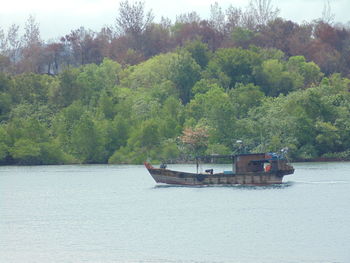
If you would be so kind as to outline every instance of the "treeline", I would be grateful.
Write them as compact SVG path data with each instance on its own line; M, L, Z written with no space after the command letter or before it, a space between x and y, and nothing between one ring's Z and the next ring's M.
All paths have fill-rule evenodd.
M137 64L161 53L171 52L187 43L198 39L207 45L210 50L214 52L219 48L227 48L238 47L247 48L252 45L264 48L275 48L283 51L287 57L301 55L305 57L307 61L313 61L318 64L325 74L341 73L345 76L349 76L350 56L350 30L348 26L333 23L333 18L330 7L325 5L325 9L320 19L300 24L278 17L278 9L272 6L271 0L251 0L249 5L244 9L231 6L224 10L218 3L211 5L209 19L203 19L195 12L178 15L175 22L163 17L159 22L155 22L152 11L146 11L144 3L140 2L130 3L126 0L121 2L113 26L107 26L96 32L83 27L73 30L65 36L58 36L57 40L45 41L41 40L39 25L31 15L24 26L24 34L20 35L21 31L19 25L13 25L7 29L0 29L0 71L17 74L31 72L40 74L44 73L56 75L69 65L75 67L91 63L100 64L104 58L110 58L124 66Z
M139 163L148 159L162 161L182 161L196 154L226 154L238 150L236 140L242 140L247 151L276 151L288 146L291 158L338 157L350 157L350 107L349 80L336 74L326 77L315 63L306 61L303 56L286 57L281 50L253 47L249 49L235 48L220 49L212 53L207 45L197 40L176 51L156 56L140 64L124 68L116 62L106 58L100 65L90 64L75 68L67 68L56 76L27 73L16 75L0 74L1 125L0 130L0 159L2 163L41 164L66 163Z
M54 71L43 74L36 70L21 71L28 65L37 65L34 59L30 60L19 51L15 57L4 56L9 64L3 67L0 77L0 164L122 163L141 163L146 160L172 162L185 161L197 154L227 154L243 150L256 152L277 151L288 146L291 159L309 159L319 157L350 158L350 80L346 78L348 67L338 61L333 65L340 68L337 74L330 64L325 65L328 71L305 55L289 53L288 38L281 42L261 30L280 23L293 23L274 18L274 11L268 15L274 19L256 21L254 28L238 26L229 34L224 32L221 44L214 47L212 42L202 36L200 28L194 30L180 43L166 45L153 54L146 55L144 37L153 35L145 33L149 26L154 26L151 13L145 13L141 3L131 5L126 1L121 4L118 24L123 25L122 17L131 14L141 14L143 23L131 28L125 27L115 39L124 39L125 45L116 45L123 55L123 46L128 47L124 58L119 58L101 55L99 62L80 59L90 53L78 52L81 56L74 60L75 49L64 47L70 63L60 61ZM270 43L280 43L280 49L251 42L259 38L267 38ZM172 25L181 29L188 26L201 25L202 20ZM333 59L325 50L319 49L319 58ZM248 17L247 10L239 13L242 21ZM314 35L302 43L309 44L317 39ZM171 33L168 39L175 39L176 34ZM216 13L220 14L220 8L215 4ZM281 31L271 30L274 34L278 35ZM124 59L136 58L132 63ZM237 140L243 141L243 145L237 145ZM340 58L344 63L349 56ZM337 30L328 24L318 23ZM180 18L189 19L194 14ZM229 41L225 34L232 35ZM140 12L131 11L137 7ZM238 39L237 34L246 37ZM87 47L80 42L80 47Z

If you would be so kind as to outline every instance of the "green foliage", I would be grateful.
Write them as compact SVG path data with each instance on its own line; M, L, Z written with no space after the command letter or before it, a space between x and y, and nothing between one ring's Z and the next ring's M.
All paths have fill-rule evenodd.
M58 164L66 162L65 155L58 145L50 136L46 126L42 124L36 119L13 119L11 123L5 127L8 136L7 143L9 155L17 162L21 164Z
M195 84L192 89L192 93L194 94L201 93L203 94L210 90L211 88L215 88L220 87L220 85L216 79L202 79L195 83Z
M114 151L127 144L129 129L129 125L127 121L120 116L116 116L113 121L103 120L96 123L98 131L102 140L102 144L107 154L107 157L111 156L114 152Z
M248 29L240 27L237 27L233 30L232 35L232 39L235 44L236 45L242 47L248 47L255 35L256 34L252 31Z
M175 142L171 140L168 140L163 142L160 148L160 155L157 157L162 161L168 163L170 163L176 161L179 157L181 152L180 151L178 146Z
M8 152L9 148L10 139L4 127L0 126L0 162L2 162L8 156Z
M238 48L223 48L211 53L207 45L198 40L187 42L185 47L174 52L155 56L141 63L123 68L116 62L106 59L100 64L89 64L76 68L67 67L57 76L42 75L31 73L10 75L0 72L0 163L34 164L87 163L141 163L146 160L154 162L173 162L186 160L193 155L204 154L225 154L236 153L242 150L257 152L276 151L288 146L292 159L304 159L325 156L347 158L350 147L350 80L337 73L324 78L319 66L301 56L286 57L285 53L276 49L268 49L252 46L248 49ZM250 32L241 31L241 46L249 42ZM236 142L241 139L244 144L240 149ZM254 34L253 38L262 37Z
M173 60L175 60L177 55L174 53L170 53L166 54L162 54L154 57L144 62L137 65L126 68L121 74L121 78L120 82L121 86L130 89L135 90L140 88L147 89L147 91L152 90L153 87L168 80L169 80L170 68Z
M219 49L214 55L213 59L209 63L205 75L208 78L215 78L219 80L221 85L226 88L232 88L238 83L242 83L247 84L253 82L253 71L256 66L260 65L261 61L259 54L253 51L249 50L245 50L241 48L231 48L229 49Z
M270 59L263 62L261 66L256 69L255 73L257 82L262 88L266 95L271 96L277 96L281 94L286 94L301 87L302 85L302 76L294 72L286 71L285 66L285 62L275 59Z
M150 149L159 144L159 126L157 122L153 120L148 120L144 122L143 122L141 126L139 134L138 134L141 147L146 147L144 148Z
M95 124L91 118L90 114L83 114L79 120L73 128L71 137L72 151L73 155L79 160L84 163L96 163L100 162L104 160L104 154L102 146L100 134L99 134Z
M77 82L77 78L81 70L77 68L67 68L62 72L58 76L59 81L59 85L51 86L49 94L50 94L50 102L55 105L59 107L66 107L71 104L81 96L81 88Z
M206 67L210 59L211 54L209 50L208 45L199 40L194 40L196 41L189 42L185 45L185 49L189 52L198 65L200 65L202 69Z
M54 77L47 75L42 75L31 73L28 73L19 75L14 79L14 83L9 91L15 103L28 103L32 104L41 103L47 103L49 95L49 90L51 86L57 83L56 77Z
M230 148L226 146L221 144L216 143L214 144L209 144L205 153L205 154L210 155L217 155L215 154L222 155L227 155L232 153L231 149Z
M96 106L100 95L100 91L111 91L118 82L119 76L119 72L121 71L121 67L119 64L108 59L106 59L98 66L94 64L88 64L81 68L81 71L77 77L76 81L81 93L79 98L84 104Z
M191 91L192 87L200 78L200 67L187 51L180 50L175 57L171 63L170 72L170 80L173 81L176 87L179 92L179 96L183 103L183 104L187 104L190 100L192 96Z
M97 107L97 111L103 116L100 117L108 119L113 119L116 113L116 109L115 104L113 100L113 96L112 98L109 93L105 92L103 92L99 99Z
M232 131L235 124L235 111L231 100L229 96L222 88L218 87L214 87L204 94L196 94L195 98L188 104L187 109L187 114L188 118L192 118L199 122L203 122L208 125L209 125L213 139L225 144L229 145L233 135Z
M16 141L14 145L11 149L10 152L14 159L16 159L22 164L36 164L40 162L40 146L35 142L27 138L21 138L17 140Z
M1 93L0 91L0 121L8 118L8 113L10 112L12 104L12 98L10 94L6 93Z
M330 152L323 155L322 156L322 157L327 158L329 158L339 160L348 160L346 161L350 160L350 150L346 150L348 151L340 152L336 152L332 153Z
M298 74L302 76L305 88L306 87L308 87L312 85L317 85L324 74L320 72L320 67L313 62L306 62L306 59L302 56L292 56L294 57L290 57L287 63L287 67L289 71L298 73Z
M238 118L246 117L249 111L250 110L260 105L262 101L264 98L264 94L261 90L260 87L254 85L250 83L250 84L245 85L241 84L239 84L233 89L229 91L229 95L233 102L236 113Z
M81 102L76 102L63 109L60 113L55 116L53 123L53 132L63 150L68 153L73 153L72 144L71 139L73 130L75 126L78 122L86 109L82 106Z

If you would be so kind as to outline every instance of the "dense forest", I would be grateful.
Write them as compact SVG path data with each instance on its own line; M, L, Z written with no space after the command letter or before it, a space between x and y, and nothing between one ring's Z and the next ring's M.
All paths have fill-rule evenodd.
M254 152L277 151L287 146L292 159L310 159L319 157L349 159L350 152L350 30L347 26L334 23L330 8L326 4L321 18L311 22L300 24L278 17L278 9L273 7L270 0L252 0L246 9L230 7L224 11L217 3L211 6L209 19L203 19L195 12L179 15L174 23L164 17L156 24L152 12L145 9L144 3L121 1L114 27L106 27L97 32L80 27L55 41L41 40L39 26L33 17L29 17L21 37L18 24L6 29L0 29L0 164L128 163L141 163L146 160L170 162L186 161L198 154L229 154L244 150ZM238 139L244 143L237 145Z

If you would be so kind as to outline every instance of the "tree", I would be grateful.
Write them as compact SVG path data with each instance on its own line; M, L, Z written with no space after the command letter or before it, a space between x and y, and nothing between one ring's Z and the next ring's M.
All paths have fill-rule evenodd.
M226 25L226 30L230 33L232 33L235 28L241 26L242 24L242 11L240 8L234 7L231 4L228 9L226 11L227 22Z
M208 128L204 126L205 127L196 126L198 127L192 128L185 128L181 137L180 138L181 142L188 148L189 153L195 156L200 155L204 153L208 144L208 136L209 138Z
M232 39L235 45L239 47L248 48L248 47L252 42L253 39L255 35L256 34L252 31L251 30L240 27L235 27L232 32Z
M5 36L4 30L0 28L0 54L4 54L6 52L7 44L7 40Z
M225 34L225 15L218 3L219 2L216 2L210 6L210 18L209 22L212 28L221 33L221 34Z
M198 65L200 65L203 70L207 65L210 59L211 53L209 50L208 45L202 42L198 39L197 40L190 42L187 43L184 48L189 52Z
M15 103L23 103L27 102L32 104L47 103L49 94L49 89L56 84L56 78L52 76L46 75L42 75L31 73L26 73L18 75L14 80L14 83L11 88L9 92L11 95Z
M338 128L331 123L327 122L318 121L315 125L316 131L317 129L318 134L316 137L316 148L321 155L328 152L338 152L341 144L341 140L340 133L338 130Z
M174 82L179 92L180 98L185 105L190 101L191 97L191 90L196 81L198 81L200 77L200 67L191 56L188 52L184 50L180 50L177 54L177 56L173 59L170 70L170 80Z
M3 125L0 125L0 163L5 160L9 153L8 152L9 148L8 146L10 142L10 139L6 131L6 130Z
M72 30L70 34L60 39L65 48L69 50L69 54L71 58L70 64L71 63L76 66L92 63L100 64L104 58L102 53L101 44L103 47L103 42L100 42L96 35L94 31L86 29L83 27L78 28L80 29Z
M10 150L11 156L20 163L23 164L38 164L40 161L40 148L39 144L35 142L28 138L21 138L17 140L16 141L14 145Z
M142 34L152 23L154 18L152 11L145 12L145 6L144 2L137 2L130 4L128 0L120 1L119 9L119 13L116 19L116 24L117 32L121 35L125 35L129 37L130 41L131 48L135 49L140 51L142 46L141 40Z
M332 24L334 20L335 16L332 12L330 2L329 0L326 0L324 4L323 10L322 13L321 21L328 24Z
M200 16L197 12L193 11L193 12L181 14L177 16L176 15L176 20L175 24L179 25L180 24L199 24L201 20Z
M77 101L70 105L59 112L55 117L53 121L53 133L57 139L59 143L61 148L67 153L73 153L73 151L71 139L73 130L76 125L81 118L86 109L81 102Z
M199 39L201 39L202 42L207 44L210 50L214 51L221 46L224 39L224 35L217 31L210 25L209 21L203 20L202 21L189 23L176 23L173 28L175 45L182 46L189 41L193 41Z
M83 114L82 116L73 128L71 139L72 147L72 152L81 162L86 163L96 163L100 162L104 160L105 154L102 147L101 138L95 125L89 114Z
M290 57L288 61L286 66L289 71L298 73L299 74L303 77L304 87L309 87L312 85L317 85L320 81L320 80L323 75L318 65L313 62L306 62L306 59L302 56L292 56L294 57Z
M116 112L115 108L115 104L113 103L113 99L110 95L110 94L104 91L100 97L98 101L98 104L97 109L98 113L102 115L103 118L108 119L113 119Z
M248 85L239 84L233 89L229 90L229 95L232 100L237 113L237 117L242 118L247 116L250 110L260 105L264 97L264 93L261 91L260 87L256 86L251 83L247 84Z
M6 49L6 54L8 57L13 67L10 67L10 71L15 73L19 71L16 67L17 67L17 63L21 60L21 56L22 42L19 36L19 26L15 24L12 24L9 28L7 32L6 43L7 44Z
M21 61L21 72L29 72L40 73L43 71L41 63L42 61L42 41L40 35L39 24L35 20L34 16L30 16L26 22L25 27L25 32L23 38L23 46L22 53L23 57Z
M120 34L124 34L139 35L152 23L154 17L151 10L145 13L144 2L136 2L133 4L129 4L129 0L125 0L120 2L119 9L119 14L116 19L116 23L117 29Z
M8 145L9 158L13 158L16 163L33 165L34 164L59 164L65 162L65 157L62 151L58 146L50 135L46 125L35 118L31 117L32 118L13 118L10 123L6 127L6 131L8 135L8 140L7 147Z
M285 20L281 18L277 18L271 21L270 21L265 25L259 26L259 34L256 34L253 40L253 44L267 48L276 48L282 51L289 56L291 55L291 49L296 49L294 45L298 46L303 43L310 40L311 33L309 31L310 35L303 36L299 36L307 39L303 39L299 38L296 42L292 39L298 31L302 32L299 25L291 21Z
M61 43L48 43L43 47L42 56L43 62L43 66L46 67L46 73L50 75L55 75L59 73L63 65L63 61L64 45Z
M7 74L1 73L0 71L0 121L6 118L6 116L10 111L12 104L12 97L10 93L8 92L12 89L13 83L13 79Z
M196 126L202 124L206 126L210 135L211 140L216 143L229 145L233 136L233 132L235 123L235 114L233 105L231 102L229 95L222 88L215 85L204 94L197 93L191 101L186 107L187 116L186 116L188 120L193 119Z
M255 73L257 84L261 86L266 95L271 96L277 96L280 94L287 94L292 91L303 86L303 77L298 73L300 72L287 71L285 67L285 63L276 59L269 59L264 61L260 67L256 69Z
M170 34L170 27L167 25L158 24L152 23L151 25L147 26L142 35L142 51L145 57L145 58L149 58L160 53L164 53L169 50L173 49L173 44L171 43Z
M150 149L159 144L159 132L158 123L153 120L147 120L143 122L141 126L139 139L140 141L140 145L145 148Z
M59 85L50 87L50 102L55 105L59 107L66 107L73 103L74 101L80 99L82 91L77 80L80 70L76 68L67 68L58 75Z
M209 63L204 75L207 78L217 78L220 82L221 86L225 88L232 88L238 83L242 83L246 84L253 81L253 72L254 68L260 64L260 56L256 52L249 50L245 50L241 48L232 48L228 49L219 49L214 55L213 59Z
M274 8L272 4L272 0L251 0L249 4L248 11L250 14L255 20L257 25L265 25L270 21L274 20L277 16L279 12L278 8Z

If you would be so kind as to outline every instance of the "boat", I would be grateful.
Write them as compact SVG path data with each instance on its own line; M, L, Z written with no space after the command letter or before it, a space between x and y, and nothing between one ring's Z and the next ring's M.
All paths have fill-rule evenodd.
M294 169L285 156L272 153L252 153L248 154L228 155L214 155L200 156L196 157L197 172L193 173L181 171L168 170L166 165L162 164L159 168L153 167L150 163L146 162L144 164L156 183L172 184L177 185L262 185L281 184L284 176L294 173ZM201 161L217 159L216 158L230 159L232 162L232 170L216 172L212 169L206 169L204 173L199 171L199 165Z

